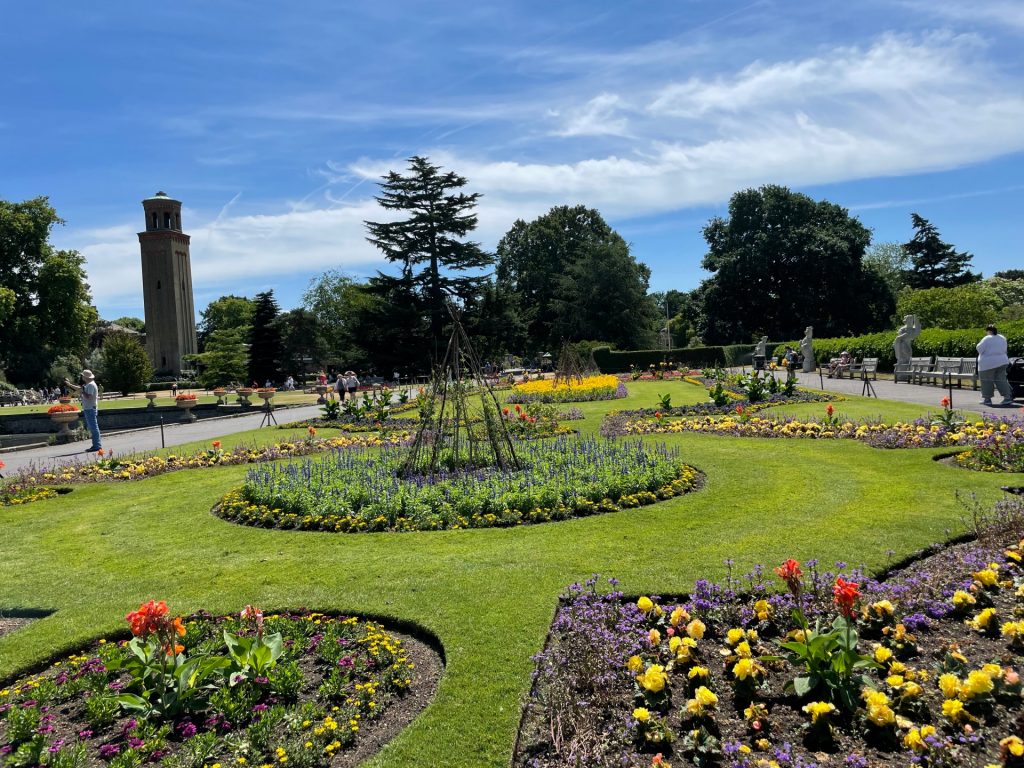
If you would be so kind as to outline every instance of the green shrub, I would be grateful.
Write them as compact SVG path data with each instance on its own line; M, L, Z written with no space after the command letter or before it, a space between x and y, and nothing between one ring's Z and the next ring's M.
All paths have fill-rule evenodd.
M814 339L813 345L816 361L820 363L838 355L846 349L855 358L878 357L880 369L892 370L895 364L895 354L892 346L897 330L852 337ZM932 328L923 330L913 344L914 356L976 357L976 344L985 334L985 328L950 330ZM999 326L999 331L1007 338L1010 356L1024 355L1024 321L1017 321ZM796 347L797 340L777 345L773 350L776 355L783 353L785 344Z
M641 369L647 369L653 364L656 368L663 362L676 364L676 367L683 369L722 366L726 364L723 347L700 347L651 350L614 351L607 347L594 348L593 356L602 373L615 373L628 372L631 366Z

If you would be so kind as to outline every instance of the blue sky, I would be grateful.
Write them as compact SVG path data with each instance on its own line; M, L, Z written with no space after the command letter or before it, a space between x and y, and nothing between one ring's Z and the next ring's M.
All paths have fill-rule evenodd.
M1017 229L1024 205L1024 7L1020 0L902 0L847 2L688 0L523 2L249 3L218 0L157 5L121 2L93 4L8 3L0 38L0 198L13 201L46 194L68 223L54 234L56 244L83 251L101 316L143 315L137 232L143 225L140 201L160 189L184 201L183 225L190 234L197 309L223 293L251 294L272 287L285 309L296 305L310 277L332 267L363 277L385 264L366 241L362 221L384 217L372 199L378 177L420 153L468 177L470 190L481 192L479 240L491 249L516 218L531 219L555 205L581 203L598 208L653 270L652 289L692 289L703 276L701 227L738 189L777 182L848 207L884 242L909 239L911 210L936 223L945 239L975 254L975 267L986 273L1023 265Z

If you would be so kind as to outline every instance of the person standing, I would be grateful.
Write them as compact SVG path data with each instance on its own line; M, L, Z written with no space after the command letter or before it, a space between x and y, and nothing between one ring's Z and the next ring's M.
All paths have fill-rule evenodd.
M98 424L98 400L99 392L93 373L87 369L81 372L82 386L72 384L68 379L64 379L64 383L71 389L80 391L80 398L85 421L91 435L92 441L91 447L86 449L86 452L96 452L102 449L101 436Z
M995 325L987 325L985 337L977 344L978 358L978 367L982 396L982 404L991 406L995 388L1003 398L1001 405L1013 405L1013 393L1007 377L1007 370L1009 362L1007 339L999 333Z
M349 400L355 400L357 391L359 386L359 381L354 371L350 370L346 372L346 378L345 382Z
M339 372L333 385L332 390L337 396L339 402L345 402L346 386L347 388L346 381L342 373Z

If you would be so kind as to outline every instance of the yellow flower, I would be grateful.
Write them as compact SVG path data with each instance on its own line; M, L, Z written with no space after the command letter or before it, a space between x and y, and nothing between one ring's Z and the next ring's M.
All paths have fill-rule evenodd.
M744 630L736 628L728 630L726 637L726 643L730 646L735 646L744 639L745 635Z
M972 719L968 712L965 710L963 702L958 699L946 699L942 705L942 714L953 723L956 724L962 721Z
M981 672L993 680L1003 677L1003 669L997 664L989 663L983 665L981 668Z
M885 727L895 723L895 714L889 705L890 701L887 695L880 691L865 689L861 696L864 698L867 712L867 719L876 726Z
M670 622L672 626L677 627L688 620L689 616L687 611L681 607L677 607L670 613Z
M627 668L633 672L637 672L643 668L643 661L640 656L634 655L629 658L627 662Z
M654 603L648 596L643 596L638 599L637 603L637 607L644 613L648 613L654 609Z
M699 686L694 694L694 698L688 701L686 707L688 712L695 716L703 716L709 710L713 708L718 702L718 698L711 690L704 686Z
M884 663L893 657L893 653L890 649L883 646L878 646L874 652L874 660L879 663Z
M667 677L663 666L655 664L648 667L645 672L637 677L637 681L644 689L653 693L657 693L663 690L667 682Z
M773 610L767 600L762 599L755 602L753 609L756 617L760 621L765 621L769 619Z
M913 727L903 739L903 745L920 754L928 751L929 748L925 741L926 738L935 734L937 730L932 726L926 725L918 729Z
M661 641L661 636L660 632L656 629L651 629L649 632L649 641L652 646L657 646Z
M642 707L634 709L633 713L633 717L639 722L647 722L650 718L650 713L648 709Z
M952 600L954 607L959 608L964 608L976 604L976 598L968 592L961 590L957 590L954 594Z
M997 615L996 608L985 608L973 619L966 623L974 629L980 631L985 631L991 627Z
M943 694L946 699L952 699L957 697L959 691L960 683L959 679L953 674L947 673L940 676L938 681L938 685Z
M1004 750L1010 755L1017 758L1024 756L1024 742L1018 736L1010 736L1001 740L999 744L1001 751Z
M998 576L997 569L999 567L993 564L988 567L972 574L973 578L986 588L998 587Z
M755 678L759 675L761 667L749 658L742 658L732 667L732 673L737 680L743 681L751 677Z
M706 630L705 624L698 619L693 619L686 627L686 631L689 636L694 639L699 640L703 638Z
M748 658L752 657L752 651L749 644L745 640L736 646L735 651L735 655L740 658Z
M889 600L882 600L871 604L870 609L877 617L887 616L892 616L894 612L894 608L892 604Z
M899 675L891 675L886 678L886 683L892 687L897 688L903 685L905 681L903 676Z
M988 675L981 671L971 671L966 680L961 687L960 692L965 698L972 698L989 694L994 690L994 684L992 680Z
M803 711L811 716L812 721L812 725L818 724L820 720L827 717L836 711L836 708L832 703L818 701L809 703L802 708Z
M705 667L699 666L693 666L688 673L688 678L693 679L699 677L703 679L707 678L709 674L709 670Z
M1012 641L1016 641L1020 639L1024 638L1024 621L1012 621L1004 623L1001 627L1001 635L1008 638Z

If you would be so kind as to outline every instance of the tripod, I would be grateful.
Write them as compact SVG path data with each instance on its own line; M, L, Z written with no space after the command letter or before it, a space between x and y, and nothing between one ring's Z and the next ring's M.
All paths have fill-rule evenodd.
M272 422L275 426L278 424L273 413L273 407L270 400L265 400L264 414L260 424L260 428L271 425Z
M867 397L873 397L877 398L877 395L873 387L871 380L868 376L866 371L861 371L861 377L863 382L861 395Z

